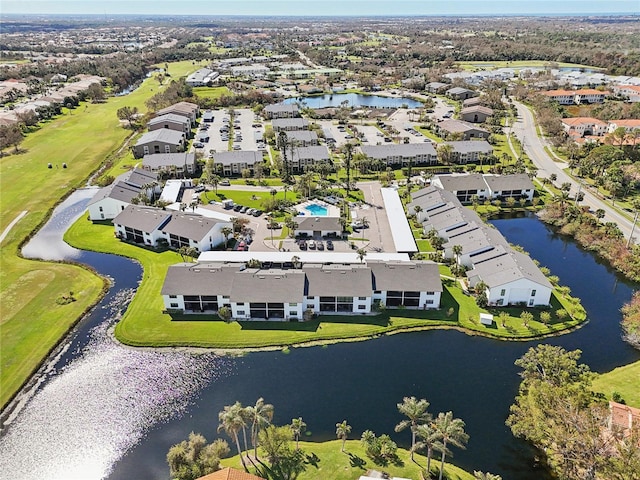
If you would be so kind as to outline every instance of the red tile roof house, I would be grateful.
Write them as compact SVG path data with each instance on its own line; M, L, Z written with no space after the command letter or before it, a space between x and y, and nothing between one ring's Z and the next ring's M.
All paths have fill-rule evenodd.
M608 430L614 433L621 432L625 437L631 434L633 428L640 428L640 409L621 404L616 402L610 401L609 404L610 415L608 421Z
M554 90L543 92L541 93L562 105L584 104L603 103L607 95L610 95L610 92L591 89L582 89L580 90Z
M266 480L261 477L228 467L226 467L216 472L200 477L195 480Z
M595 136L601 136L607 133L608 124L595 118L587 117L576 117L574 118L566 118L562 119L562 123L565 130L570 136L577 136L582 137L594 135Z
M640 85L619 85L612 88L616 94L627 98L629 102L640 102Z

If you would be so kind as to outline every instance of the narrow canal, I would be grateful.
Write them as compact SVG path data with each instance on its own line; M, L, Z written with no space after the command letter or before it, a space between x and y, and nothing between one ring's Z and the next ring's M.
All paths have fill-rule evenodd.
M217 414L223 406L238 400L247 405L261 396L276 407L275 423L287 423L294 417L303 416L315 442L334 438L335 423L347 418L355 439L365 429L391 434L402 446L409 444L409 434L393 434L393 427L400 419L395 406L407 394L429 399L432 413L450 410L465 421L471 438L466 451L455 451L453 462L469 470L478 469L497 473L514 480L545 479L545 473L537 469L532 451L523 443L515 440L503 424L520 381L513 361L538 342L510 343L470 336L454 331L435 331L388 336L371 341L292 350L289 354L278 352L255 353L239 358L225 358L185 351L154 351L126 348L114 342L108 333L140 278L140 268L132 261L108 255L64 250L59 239L69 224L83 212L90 195L74 194L54 215L45 245L56 245L64 257L87 263L115 280L108 296L73 335L63 356L53 364L37 391L0 437L0 470L10 478L152 480L169 478L165 457L169 447L187 437L191 430L203 433L210 440L217 438ZM590 322L579 330L544 342L583 350L583 360L598 372L640 359L640 354L620 340L619 307L630 298L634 286L621 280L591 255L578 249L575 244L554 234L534 217L493 221L510 242L520 244L583 300Z

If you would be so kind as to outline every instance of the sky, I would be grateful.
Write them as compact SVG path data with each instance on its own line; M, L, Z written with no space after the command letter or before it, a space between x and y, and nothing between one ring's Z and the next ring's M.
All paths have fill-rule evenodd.
M226 0L193 0L187 1L165 0L0 0L0 20L3 14L21 13L42 14L98 14L103 15L126 14L185 15L201 14L206 16L227 15L262 16L268 15L281 16L384 16L419 15L556 15L564 14L581 15L633 13L640 14L640 0L447 0Z

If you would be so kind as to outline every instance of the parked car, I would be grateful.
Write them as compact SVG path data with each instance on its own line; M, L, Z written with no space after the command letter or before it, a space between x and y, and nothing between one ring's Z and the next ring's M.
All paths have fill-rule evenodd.
M302 250L307 250L307 242L304 240L300 240L299 243L299 248Z
M248 208L245 213L248 215L252 215L255 210L254 208Z
M238 245L237 250L240 251L244 251L246 246L246 245L244 241L241 241Z
M196 142L193 144L194 148L204 148L205 144L200 142Z
M314 240L309 240L307 243L310 250L315 250L316 248L316 244Z
M198 192L196 193L203 192L205 190L205 186L203 185L198 185L194 188L194 192Z
M246 212L248 209L248 207L244 206L243 205L239 212L240 213L246 213Z
M233 209L234 211L239 212L243 207L242 205L238 204L233 207Z
M230 181L228 180L221 180L219 183L220 186L230 186Z
M263 211L258 209L254 211L253 214L254 217L260 217L258 216L262 215Z
M334 250L334 245L332 241L333 240L327 240L326 243L327 250Z
M324 251L324 245L322 241L318 241L317 240L316 245L317 250L322 251Z

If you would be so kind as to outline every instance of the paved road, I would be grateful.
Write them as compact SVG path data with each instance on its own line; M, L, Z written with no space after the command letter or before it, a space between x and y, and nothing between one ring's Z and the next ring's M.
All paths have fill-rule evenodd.
M514 102L518 112L518 118L512 127L512 131L522 143L527 154L539 169L538 176L547 178L552 174L557 174L557 186L568 181L572 186L571 194L575 195L580 190L584 195L584 200L580 203L594 210L603 209L606 213L603 220L615 222L626 237L629 238L632 228L632 220L622 215L606 201L596 195L594 190L583 187L564 171L567 166L566 162L554 161L545 150L546 140L537 135L535 120L531 111L519 102ZM637 242L640 235L640 231L637 227L634 233L634 242Z

